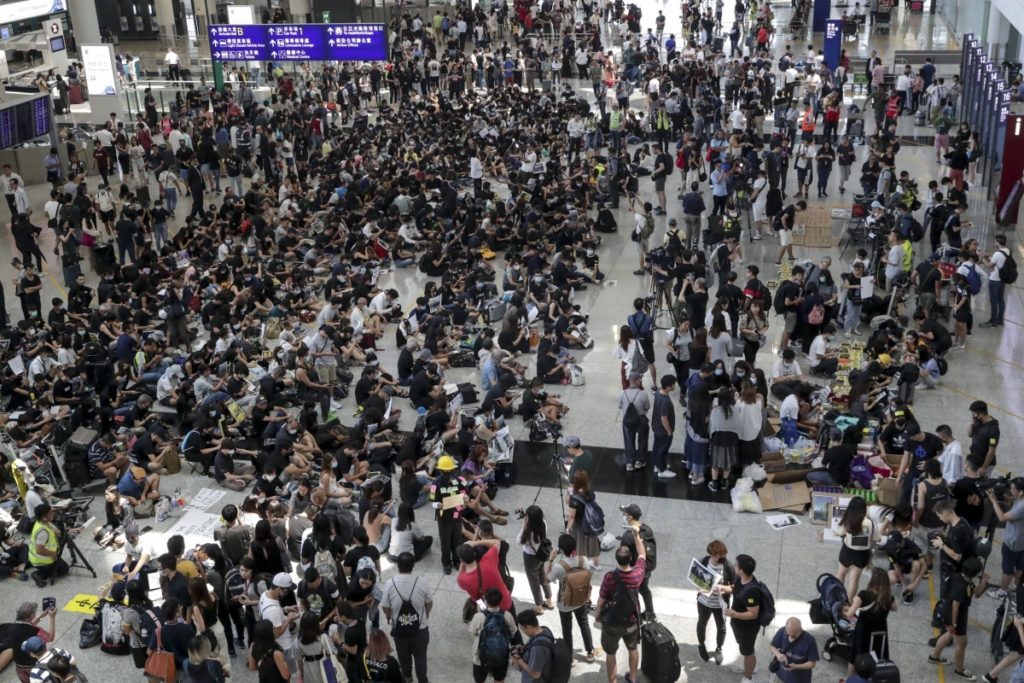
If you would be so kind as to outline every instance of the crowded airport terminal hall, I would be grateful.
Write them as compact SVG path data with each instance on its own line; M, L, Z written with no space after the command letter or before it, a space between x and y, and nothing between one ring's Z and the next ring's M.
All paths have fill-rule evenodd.
M0 0L0 379L0 683L753 683L1024 683L1024 415L1024 230L1024 0Z

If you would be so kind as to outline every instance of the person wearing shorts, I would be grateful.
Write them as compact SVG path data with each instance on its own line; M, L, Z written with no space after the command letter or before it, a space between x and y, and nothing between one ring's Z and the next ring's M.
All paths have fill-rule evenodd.
M639 590L646 576L646 548L640 537L640 519L630 518L629 527L624 533L633 533L638 560L633 562L631 548L622 544L615 552L616 568L606 573L602 579L596 609L596 619L602 623L601 645L606 655L606 669L609 681L617 680L617 660L616 655L620 640L628 651L628 670L627 680L637 680L637 671L639 664Z
M965 669L964 658L967 642L968 613L972 599L981 595L986 588L984 580L979 580L982 568L981 560L975 556L964 560L961 571L951 577L951 586L943 616L943 629L941 635L936 639L933 651L928 659L929 663L944 665L950 662L941 655L950 644L954 644L954 672L957 676L973 681L975 676Z
M721 586L721 593L732 596L731 607L724 610L723 615L730 618L730 626L743 659L737 672L743 674L743 681L751 681L756 667L756 656L755 651L757 636L761 628L758 618L763 597L759 581L755 579L756 561L749 555L741 554L736 557L734 565L736 576L735 582L730 586Z
M514 617L511 612L500 609L503 596L497 588L490 588L484 592L483 599L487 607L486 611L481 611L475 614L468 625L472 650L473 668L473 677L474 683L484 683L490 675L496 683L504 682L508 673L509 664L508 660L496 665L483 665L480 661L478 645L481 633L488 613L500 614L505 623L510 641L515 636L517 629Z

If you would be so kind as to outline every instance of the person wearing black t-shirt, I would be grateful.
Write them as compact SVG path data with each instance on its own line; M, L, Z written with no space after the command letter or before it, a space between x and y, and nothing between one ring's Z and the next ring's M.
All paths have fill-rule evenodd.
M975 680L974 676L965 669L964 659L967 642L968 611L973 598L978 597L983 593L986 586L984 579L979 577L982 570L982 562L977 558L969 558L964 561L963 566L948 578L949 587L942 616L944 629L939 637L928 642L935 646L928 662L935 664L947 664L948 660L942 657L942 653L950 644L954 644L954 672L957 676L970 680Z
M924 462L940 456L945 446L937 435L922 431L916 422L908 422L903 431L904 443L904 450L898 472L901 485L901 502L909 502L917 481L924 478Z
M945 526L941 535L930 540L931 547L939 552L941 574L940 595L942 599L948 599L951 584L950 580L962 567L965 561L976 556L976 534L967 522L956 514L953 502L948 499L935 504L934 513Z
M984 498L976 485L981 478L978 468L979 463L972 458L964 458L964 476L957 480L951 487L951 493L955 503L955 510L958 516L964 519L975 530L980 528L984 513Z
M358 617L356 608L346 601L338 605L338 612L335 620L339 625L344 626L344 633L339 636L335 630L332 636L339 646L339 654L350 681L363 681L362 668L362 659L366 646L366 631L365 620Z
M978 400L969 405L972 418L972 422L968 433L971 439L969 451L969 457L973 458L980 464L979 471L985 477L996 464L996 451L1000 437L999 421L989 415L987 402Z
M858 429L850 428L844 433L834 428L830 434L830 441L831 445L825 452L822 459L823 468L814 469L807 473L806 478L809 483L814 484L833 486L846 486L850 483L851 473L850 468L857 451Z
M763 598L759 583L754 576L756 561L750 555L740 554L735 559L736 580L732 586L720 586L721 593L732 596L731 607L723 610L723 615L730 618L730 625L741 654L745 680L751 680L756 666L755 646L759 629L758 618Z

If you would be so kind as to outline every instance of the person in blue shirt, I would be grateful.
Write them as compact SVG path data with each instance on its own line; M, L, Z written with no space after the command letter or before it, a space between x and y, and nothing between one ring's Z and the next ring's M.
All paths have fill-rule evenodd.
M819 658L817 645L813 636L803 630L800 620L796 618L789 618L784 626L777 631L770 645L773 661L769 669L784 683L810 683L812 679L812 672Z
M160 476L156 473L146 476L146 472L142 467L132 466L120 477L117 486L118 493L133 506L137 505L145 500L157 500L161 497L158 489Z
M728 173L723 169L721 162L715 161L715 167L710 176L713 193L713 206L712 215L718 214L724 215L726 202L729 194L728 185Z

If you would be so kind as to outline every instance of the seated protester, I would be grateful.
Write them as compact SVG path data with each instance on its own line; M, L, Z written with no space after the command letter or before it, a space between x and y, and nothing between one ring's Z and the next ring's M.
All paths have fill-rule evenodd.
M51 609L38 615L39 604L32 602L23 602L15 609L15 621L0 626L0 661L5 667L13 660L15 664L15 672L19 680L27 680L29 672L36 662L36 658L32 657L21 645L33 638L40 640L40 645L45 651L45 642L52 642L56 634L56 609ZM47 628L40 625L45 616L48 623ZM41 653L38 647L33 649L34 652Z
M816 438L819 421L816 408L810 406L811 388L806 385L801 385L783 400L779 408L780 420L780 436L789 446L799 438L801 431L806 433L809 439Z
M18 676L20 680L33 683L62 683L67 680L75 678L75 658L67 651L59 647L47 648L46 641L38 635L33 635L16 646L17 650L25 660L32 662L24 667L16 659Z
M21 537L12 533L12 529L5 524L0 523L0 575L16 577L26 581L28 577L25 571L28 564L28 546Z
M497 384L490 389L485 395L483 399L483 405L491 405L495 414L507 418L512 416L515 411L513 405L514 401L518 398L519 392L510 391L511 388L515 386L515 377L508 373L500 374Z
M263 467L263 472L262 476L255 480L253 492L260 500L266 500L278 498L287 499L289 494L286 486L279 476L279 470L275 462L266 462Z
M215 481L225 487L237 491L243 491L254 481L256 469L250 462L235 462L235 455L239 454L251 457L257 456L257 451L242 449L231 446L226 446L223 441L214 458L214 475Z
M570 380L568 366L570 362L568 354L562 351L558 339L557 332L553 326L547 325L537 348L537 362L536 369L537 377L547 384L569 384Z
M148 575L156 571L156 565L151 560L151 556L141 542L140 529L136 523L132 522L124 526L125 545L121 548L125 556L124 562L116 564L112 567L112 572L116 575L121 576L125 582L137 581L147 592L149 587Z
M442 376L439 368L436 363L431 362L414 376L409 388L409 398L415 408L428 408L438 396L443 393Z
M530 388L523 396L518 413L527 421L539 413L543 414L544 418L550 422L559 424L561 417L569 412L569 408L559 400L559 394L549 394L543 389L544 383L541 378L535 377L530 383Z
M848 487L851 477L851 465L857 453L857 446L860 436L855 428L850 427L844 432L836 428L832 428L829 433L830 443L822 458L823 467L811 470L806 476L807 481L813 485L838 486Z
M109 484L117 484L119 479L128 467L129 459L125 452L115 450L116 438L109 432L104 434L90 445L87 456L89 465L90 476L94 479L105 478Z
M836 329L834 325L829 322L812 341L807 355L811 374L829 378L833 377L838 367L839 362L835 350L829 347L829 343L835 335Z
M397 366L397 383L401 386L406 387L410 385L415 374L415 364L414 353L419 350L419 343L415 338L407 340L398 356Z
M181 442L181 454L188 462L200 464L202 473L206 476L210 476L210 468L213 466L215 455L220 449L221 439L213 436L213 424L205 418L199 418L192 429L186 432Z
M145 469L133 465L121 478L117 485L117 490L121 497L133 508L146 501L157 501L160 497L159 487L160 477L157 473L147 475Z
M176 445L169 436L164 428L158 426L147 430L137 437L129 452L132 465L139 466L153 473L162 474L168 474L168 460L174 460L180 469L180 463L176 450Z
M792 393L799 386L806 382L796 358L795 349L787 348L782 351L782 357L775 361L770 379L771 387L771 393L777 398L783 399Z

